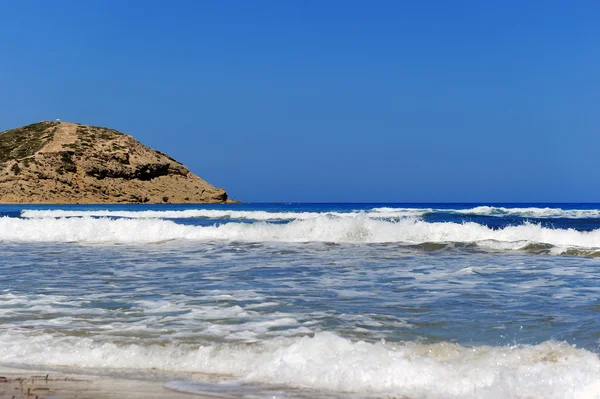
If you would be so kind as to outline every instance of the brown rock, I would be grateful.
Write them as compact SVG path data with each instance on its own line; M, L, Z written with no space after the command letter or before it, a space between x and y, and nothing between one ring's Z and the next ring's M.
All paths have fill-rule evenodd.
M167 155L143 145L130 136L111 129L64 122L53 122L45 121L0 133L0 203L232 203L224 189L216 188L189 171L186 167Z

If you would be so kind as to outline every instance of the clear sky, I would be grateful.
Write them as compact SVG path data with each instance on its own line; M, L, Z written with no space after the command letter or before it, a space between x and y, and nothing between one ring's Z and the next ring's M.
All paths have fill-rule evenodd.
M80 1L21 1L0 2L0 130L53 118L115 128L174 157L214 185L226 188L232 197L245 201L351 202L462 201L543 201L600 202L600 1L353 1L349 0L245 1Z

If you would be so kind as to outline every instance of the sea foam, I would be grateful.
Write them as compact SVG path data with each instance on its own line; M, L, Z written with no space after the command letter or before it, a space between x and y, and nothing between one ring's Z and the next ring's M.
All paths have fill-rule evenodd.
M597 354L565 344L550 341L538 345L511 347L466 347L450 343L425 344L411 343L398 344L379 342L352 341L329 332L319 333L312 337L278 338L251 345L228 344L196 346L125 345L97 342L88 338L45 335L27 335L14 332L0 334L0 362L52 367L57 366L97 369L163 370L167 371L208 373L234 377L245 383L282 384L293 387L351 393L398 395L409 398L599 398L600 360Z
M600 210L596 209L568 209L544 207L545 208L531 207L513 207L478 206L471 208L463 209L441 208L401 208L389 207L373 208L369 213L374 215L378 214L384 217L421 216L430 213L445 213L463 215L494 216L494 217L515 216L526 218L537 218L541 219L552 218L580 219L591 218L600 218Z
M220 240L255 242L310 242L314 241L342 243L384 243L393 242L409 244L434 243L472 243L487 248L507 250L524 248L531 244L545 244L560 248L580 248L591 249L600 248L600 230L582 232L571 229L555 229L529 223L496 229L475 223L431 222L415 219L403 219L396 221L379 220L360 215L349 218L323 216L281 224L262 222L216 224L212 226L199 226L179 224L172 221L159 219L120 219L84 217L80 218L55 218L25 219L5 217L0 218L0 240L11 241L69 242L146 243L180 239L205 241Z
M479 206L467 209L435 208L379 207L362 210L352 210L345 212L293 212L228 210L214 209L156 210L131 211L119 210L23 210L20 215L25 218L98 217L147 218L165 218L169 219L192 218L223 219L252 220L262 221L310 219L322 216L347 217L353 217L360 215L377 219L395 219L415 217L422 217L428 214L441 213L464 215L492 216L497 217L512 216L543 219L550 218L566 218L571 219L600 218L600 210L594 209L573 209L526 207L517 207L513 208L488 206Z
M116 217L137 219L152 218L170 219L195 218L222 219L257 220L283 220L306 219L318 217L324 214L316 212L278 212L256 211L215 210L209 209L189 209L185 210L172 210L158 211L154 210L136 211L123 211L102 210L88 211L66 210L23 210L20 215L25 218L50 218L77 217ZM336 212L332 212L327 215L334 215L342 217L351 213L346 214Z

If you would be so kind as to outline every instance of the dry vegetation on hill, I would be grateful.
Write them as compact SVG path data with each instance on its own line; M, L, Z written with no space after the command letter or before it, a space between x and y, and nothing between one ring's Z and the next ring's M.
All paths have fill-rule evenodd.
M5 203L219 203L232 202L224 189L216 188L192 173L183 165L167 155L143 145L130 136L111 129L64 122L54 122L44 121L0 133L0 202Z

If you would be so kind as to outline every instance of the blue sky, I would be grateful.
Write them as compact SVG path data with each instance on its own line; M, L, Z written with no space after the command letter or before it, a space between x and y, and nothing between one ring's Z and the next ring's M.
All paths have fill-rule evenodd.
M134 135L138 140L173 156L214 185L226 188L232 197L245 201L354 202L459 201L542 201L600 202L600 2L594 1L254 1L21 1L0 3L0 130L54 118L113 128Z

